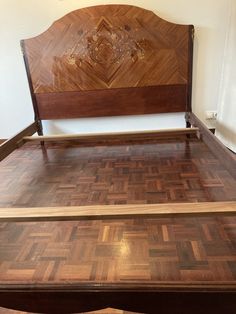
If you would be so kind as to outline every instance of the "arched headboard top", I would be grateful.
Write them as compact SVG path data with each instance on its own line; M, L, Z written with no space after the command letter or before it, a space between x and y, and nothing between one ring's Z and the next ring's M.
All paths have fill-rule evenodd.
M165 89L169 85L173 90L178 89L177 93L187 97L187 90L190 83L190 70L191 66L190 47L192 25L181 25L168 22L160 18L152 12L138 7L127 5L102 5L75 10L53 23L51 27L39 36L21 41L27 65L32 91L35 95L39 113L42 107L46 107L44 94L87 92L106 91L115 89L134 88L160 87ZM186 100L182 106L184 111L186 107ZM69 100L74 94L68 94ZM181 111L176 107L173 111Z

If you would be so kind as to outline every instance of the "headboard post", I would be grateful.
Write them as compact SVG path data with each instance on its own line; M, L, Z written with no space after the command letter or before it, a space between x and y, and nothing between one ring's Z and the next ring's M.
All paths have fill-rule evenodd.
M191 25L189 27L189 55L188 60L189 58L188 67L188 85L187 100L186 113L188 113L192 112L192 83L193 65L193 53L194 35L194 27L195 26ZM188 119L188 114L186 114L185 117L186 122L186 126L187 128L191 127L191 124Z
M41 119L39 117L38 106L35 93L34 92L29 66L27 57L25 53L25 49L24 40L21 40L20 42L21 46L21 50L23 55L23 58L26 70L27 78L29 86L32 103L34 112L34 119L37 124L37 132L39 136L43 135L43 128Z

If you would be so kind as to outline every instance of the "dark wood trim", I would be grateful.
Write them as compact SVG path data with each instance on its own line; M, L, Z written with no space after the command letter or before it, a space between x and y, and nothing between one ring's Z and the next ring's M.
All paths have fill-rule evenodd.
M172 284L170 285L161 284L156 286L130 284L111 284L105 285L101 284L93 285L86 283L82 285L76 285L70 284L66 285L50 286L44 285L44 287L26 285L25 287L16 286L8 287L2 287L0 291L0 305L8 308L30 312L51 313L75 313L96 310L109 307L131 311L154 314L158 313L161 314L190 314L220 314L224 313L231 314L235 314L236 298L236 286L234 285L215 287L208 287L208 284L201 284L197 287L191 283L180 286Z
M137 115L172 112L184 112L186 108L187 86L186 84L179 84L177 85L167 85L143 87L122 88L73 92L53 93L37 93L36 98L38 106L39 117L43 120L79 118L86 117L122 116L123 115Z
M34 91L33 86L32 80L30 72L28 59L27 55L25 51L25 45L24 40L21 40L20 42L23 55L24 62L26 70L27 77L29 86L32 103L34 111L34 118L37 123L37 131L38 135L43 135L43 129L41 120L39 119L39 115L37 101Z
M194 35L194 27L195 26L191 25L189 27L189 52L188 61L189 59L188 68L188 82L187 99L187 103L186 112L192 112L192 81L193 63L193 53Z
M30 136L37 132L38 128L37 122L34 122L17 134L11 138L0 145L0 161L4 159L6 157L17 148L23 145L25 143L22 140L24 136Z
M192 112L192 82L193 64L193 54L194 36L194 27L195 26L191 25L189 27L189 43L188 54L189 52L188 58L189 62L188 63L188 87L187 91L186 110L184 111L188 112ZM188 128L192 127L191 126L191 124L188 120L187 114L186 116L185 114L186 126Z
M206 143L209 148L213 153L224 165L228 170L232 176L236 179L236 154L233 153L223 145L221 141L198 119L194 113L188 113L187 116L188 116L188 120L191 124L192 126L197 127L199 128L200 138Z
M96 292L100 291L105 292L118 292L122 291L131 292L145 292L143 291L152 292L202 292L203 288L205 292L232 292L236 293L236 281L192 281L188 282L178 281L175 282L171 281L158 281L150 282L146 281L140 282L141 281L109 282L100 281L99 286L97 282L91 281L66 282L54 281L51 283L46 282L42 283L38 282L32 283L17 280L13 282L0 283L0 292L12 292L10 291L21 292L33 291L42 292L50 292L54 291L60 292L64 291L86 292L84 291Z
M4 143L4 142L8 140L6 139L0 139L0 144Z

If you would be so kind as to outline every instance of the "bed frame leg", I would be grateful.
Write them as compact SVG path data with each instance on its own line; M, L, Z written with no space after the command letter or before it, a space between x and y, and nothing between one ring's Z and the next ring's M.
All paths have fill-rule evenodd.
M37 120L37 133L39 136L43 136L44 134L43 135L43 130L42 121L41 120ZM45 143L46 142L42 141L40 143L43 150L45 150Z
M186 121L186 128L191 128L191 123L188 121Z
M189 112L186 112L185 114L186 128L191 128L190 116Z
M37 132L39 136L42 136L43 134L43 130L42 121L40 120L36 120L37 124Z
M185 114L186 128L191 128L191 123L189 121L189 114L187 111ZM189 139L191 135L190 134L186 134L187 139Z

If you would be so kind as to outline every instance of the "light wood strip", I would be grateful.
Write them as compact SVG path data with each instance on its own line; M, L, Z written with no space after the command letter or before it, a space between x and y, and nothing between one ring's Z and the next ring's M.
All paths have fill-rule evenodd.
M46 207L24 208L0 208L0 220L7 220L11 221L22 220L26 221L30 220L32 221L40 219L41 220L63 220L86 219L116 218L139 216L165 215L186 214L205 214L236 213L236 201L232 202L211 202L189 203L180 203L158 204L130 205L106 205L84 206L62 207Z
M137 131L117 132L98 132L94 133L72 134L61 134L55 135L33 136L27 136L22 139L25 141L44 141L67 140L74 140L79 139L77 140L83 139L83 140L99 138L121 138L125 137L128 139L135 138L139 138L143 136L156 136L154 135L166 137L167 136L175 136L187 134L195 134L197 133L199 129L194 127L192 128L180 128L174 129L152 130Z

